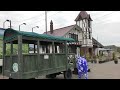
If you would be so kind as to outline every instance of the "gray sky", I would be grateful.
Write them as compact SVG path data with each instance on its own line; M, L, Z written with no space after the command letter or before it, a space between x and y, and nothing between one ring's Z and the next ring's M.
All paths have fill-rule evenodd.
M96 40L98 36L98 41L104 45L113 45L120 46L120 39L119 41L120 35L120 11L87 11L87 13L91 15L91 17L93 20L92 24L93 36ZM19 29L19 25L23 23L25 23L28 25L24 26L22 24L21 28L21 31L32 31L32 27L38 26L41 28L34 28L34 32L38 33L42 33L45 32L45 11L0 11L0 27L3 27L3 22L7 19L11 20L12 22L12 28L17 30ZM66 26L72 25L76 23L75 21L74 21L77 16L78 15L80 11L48 11L47 16L48 14L48 18L47 22L48 30L49 32L50 21L53 20L54 29L60 28ZM6 22L5 24L5 28L8 28L9 24L9 22Z

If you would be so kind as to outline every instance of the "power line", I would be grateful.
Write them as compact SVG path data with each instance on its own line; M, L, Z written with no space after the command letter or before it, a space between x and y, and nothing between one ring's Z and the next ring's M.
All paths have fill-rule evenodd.
M37 18L45 13L41 13L43 14L40 14L36 16L29 18L19 21L12 21L15 22L20 22L27 21L32 19Z
M101 12L101 13L105 11L89 11L90 16L92 14L96 14L94 15L100 14L97 12Z
M101 18L114 13L114 12L107 14L100 17L98 18ZM50 17L56 14L62 12L60 11L50 16L48 17ZM44 20L46 19L41 19L43 20L35 22L33 23L42 22L40 21ZM33 24L32 22L31 24L27 24L29 25ZM39 25L42 26L44 24ZM95 22L94 24L96 24ZM98 22L97 24L99 24ZM33 17L32 16L32 18L33 18ZM29 17L29 19L30 19L30 18ZM96 19L97 19L97 18L96 17ZM95 19L94 18L94 20L95 20ZM102 22L102 24L103 24L103 23Z
M45 18L43 19L39 19L41 20L28 24L31 25L34 23L37 23L42 21L46 19ZM47 17L48 18L61 12L63 11L60 11L52 15Z
M106 14L98 18L102 18L111 14L115 13L116 12L111 12L113 13ZM95 23L93 24L98 24L102 22L97 22L99 23ZM54 14L56 14L60 12L62 11L60 11L56 13ZM44 20L46 19L42 19L40 22L43 20ZM38 20L37 22L33 22L35 23L39 22ZM54 16L52 15L48 17ZM104 22L104 21L105 20L101 21ZM106 23L101 23L104 24ZM107 21L109 21L108 19ZM96 19L97 19L97 18L96 17ZM94 18L94 20L95 20L95 19ZM33 24L33 23L32 22L32 24ZM31 25L31 24L30 23L30 25ZM42 23L42 25L43 25L43 24ZM41 25L40 24L40 26L41 26Z
M102 18L106 16L110 15L114 13L115 13L117 12L113 12L108 14L107 14L101 17ZM106 22L105 20L106 19L102 20L102 22ZM93 24L97 24L101 23L101 20L100 22L96 23ZM106 20L109 21L111 20ZM103 24L105 23L102 23Z
M109 22L105 23L97 22L99 23L94 23L95 25L93 26L99 25L104 25L108 23ZM108 15L113 14L113 12L108 14L107 14L101 17L104 17ZM107 22L103 20L102 20L102 22ZM93 32L96 33L98 35L96 31ZM109 21L111 20L106 20ZM115 12L114 11L114 13L115 13ZM100 24L100 23L101 23L102 24Z
M111 12L113 13L106 14L98 18L93 19L95 20L100 19L107 16L112 14L116 12ZM99 25L103 24L107 24L105 23L97 22L99 23L94 23L94 26L98 24ZM94 33L96 33L98 35L97 32L95 30ZM102 22L106 21L104 20L102 20ZM98 38L98 37L97 35L97 40ZM108 19L107 21L109 21ZM100 23L101 23L102 24L100 24Z
M115 12L113 12L111 13L109 13L102 16L98 17L93 20L96 20L102 18L113 13Z
M111 12L113 13L106 14L100 17L94 19L94 20L99 19L112 14L117 12Z
M92 23L94 24L105 23L111 20L105 19L107 20L102 20L98 22Z
M48 17L46 18L48 18L57 14L63 11L60 11L56 13L52 15L51 15ZM35 23L40 22L46 19L41 19L40 21L34 22ZM38 26L41 26L46 25L43 23ZM28 25L32 25L33 23L30 24L26 24ZM16 27L18 26L13 26Z
M27 21L32 19L37 18L42 15L44 15L44 13L43 13L41 14L40 14L36 16L29 18L23 20L17 21L12 21L12 23L19 22ZM48 11L46 12L50 12L52 11Z
M63 12L61 11L58 12L50 16L48 17L50 17L58 13ZM43 21L41 20L46 20L44 19L39 20L41 21L33 22L35 23ZM104 16L108 15L112 14L111 13L104 15ZM41 24L40 26L44 25L45 24ZM27 25L32 25L33 23L30 24ZM112 13L113 13L113 12L112 11ZM102 16L102 17L103 17L103 16Z

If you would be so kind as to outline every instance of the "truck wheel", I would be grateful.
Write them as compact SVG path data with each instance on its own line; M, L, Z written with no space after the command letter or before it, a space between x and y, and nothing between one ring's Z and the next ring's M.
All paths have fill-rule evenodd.
M78 74L78 69L76 68L74 68L73 74Z
M32 79L36 79L34 78L29 78Z
M8 79L12 79L14 78L10 78Z
M54 79L55 77L56 79L56 74L50 74L50 78Z
M89 70L88 68L88 72L91 72L90 68Z
M50 75L46 75L46 78L50 78Z
M72 77L72 73L71 69L66 70L68 71L64 71L64 78L67 79L71 79Z
M52 78L52 79L56 78L56 74L50 74L45 76L47 77L45 78Z

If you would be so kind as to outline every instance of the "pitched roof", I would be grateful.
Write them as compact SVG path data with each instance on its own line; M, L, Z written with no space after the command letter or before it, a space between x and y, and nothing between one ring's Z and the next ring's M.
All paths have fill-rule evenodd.
M47 33L48 35L59 36L64 36L64 34L65 34L73 28L76 24L72 25L64 27L57 29L53 30L53 31L52 35L49 30Z
M66 38L55 36L48 35L44 34L40 34L32 32L19 31L11 29L6 29L5 32L4 36L4 40L9 40L7 41L14 39L12 38L16 38L18 34L19 35L22 35L23 36L35 38L46 39L51 40L64 41L76 41L74 39L70 38Z
M98 47L103 48L104 46L94 38L92 36L93 45L97 45Z
M76 18L75 21L86 19L93 21L92 20L92 18L91 20L90 14L89 14L85 11L81 11Z

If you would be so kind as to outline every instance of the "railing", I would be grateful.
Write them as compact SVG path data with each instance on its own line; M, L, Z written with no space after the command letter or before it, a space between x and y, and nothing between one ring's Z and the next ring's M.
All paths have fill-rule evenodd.
M72 42L68 44L70 45L82 45L84 43L81 41L75 41L77 42Z

